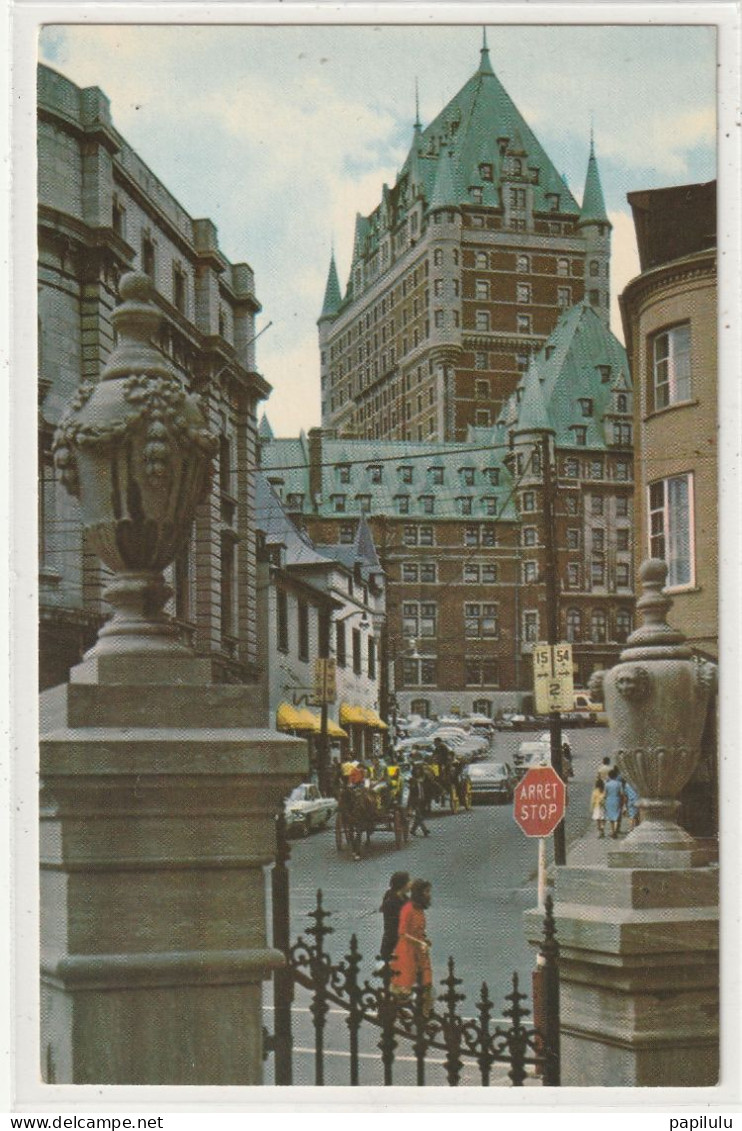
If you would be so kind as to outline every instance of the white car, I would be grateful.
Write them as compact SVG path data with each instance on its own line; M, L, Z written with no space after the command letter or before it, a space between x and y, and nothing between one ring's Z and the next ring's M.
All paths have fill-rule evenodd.
M524 740L520 744L514 760L516 770L523 772L532 766L545 765L551 765L551 743L550 732L544 731L539 734L535 740Z
M312 783L304 783L294 788L284 803L287 833L297 835L308 836L312 829L324 828L336 814L338 803L335 798L323 796L317 786Z

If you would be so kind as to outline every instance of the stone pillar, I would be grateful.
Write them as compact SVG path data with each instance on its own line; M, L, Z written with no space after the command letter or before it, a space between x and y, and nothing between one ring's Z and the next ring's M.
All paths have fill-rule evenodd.
M44 693L41 704L41 924L42 1070L48 1082L85 1084L260 1084L262 1079L261 983L283 959L267 943L263 868L274 856L274 816L290 786L306 774L306 743L268 730L264 702L257 687L212 684L210 663L181 646L161 609L169 594L161 574L187 533L198 498L207 488L211 443L198 408L150 347L147 328L154 321L145 278L131 275L120 284L124 305L117 310L119 342L97 386L80 391L54 438L56 460L70 490L79 496L87 532L114 575L106 593L116 612L68 683Z
M663 621L671 600L660 592L667 572L664 562L649 561L640 570L645 593L637 603L647 622L631 635L616 667L603 675L603 690L618 767L640 793L641 823L609 853L607 866L567 866L555 870L555 913L560 951L562 1084L576 1086L713 1086L719 1077L718 869L708 865L702 848L676 823L677 796L694 769L709 699L714 690L715 666L694 659L683 638ZM525 914L530 942L538 943L540 919L536 911Z

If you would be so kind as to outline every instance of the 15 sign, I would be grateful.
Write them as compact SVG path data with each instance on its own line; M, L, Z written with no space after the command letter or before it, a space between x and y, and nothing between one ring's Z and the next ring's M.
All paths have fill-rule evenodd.
M313 699L315 704L332 703L336 702L336 662L334 658L319 658L315 660L314 675L314 694Z
M537 714L547 714L557 711L569 711L573 709L574 690L572 650L571 644L563 643L552 645L540 643L534 646L533 655L534 688Z

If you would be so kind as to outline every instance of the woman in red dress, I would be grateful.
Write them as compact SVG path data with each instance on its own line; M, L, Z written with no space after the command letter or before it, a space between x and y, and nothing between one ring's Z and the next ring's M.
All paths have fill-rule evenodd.
M409 996L420 980L424 990L423 1009L427 1016L432 1006L432 969L430 955L431 944L426 935L426 924L425 911L431 904L431 883L417 878L411 885L409 901L403 906L399 920L399 935L392 966L394 972L392 982L393 992L403 997Z

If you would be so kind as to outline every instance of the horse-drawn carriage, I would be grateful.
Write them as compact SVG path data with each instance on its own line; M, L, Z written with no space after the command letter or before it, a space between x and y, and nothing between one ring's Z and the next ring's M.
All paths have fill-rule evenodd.
M390 767L379 781L368 780L362 770L343 767L337 783L338 808L335 826L336 847L341 852L346 844L351 848L354 859L360 859L364 834L368 844L373 832L390 832L395 836L395 848L400 849L409 840L409 828L406 810L402 802L402 782L398 767Z

